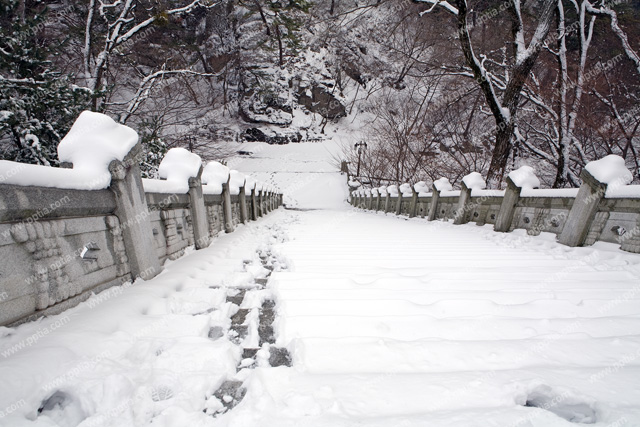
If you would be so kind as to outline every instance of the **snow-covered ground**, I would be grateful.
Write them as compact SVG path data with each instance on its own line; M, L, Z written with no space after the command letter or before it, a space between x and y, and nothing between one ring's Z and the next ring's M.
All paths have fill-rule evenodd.
M279 211L213 241L210 247L169 263L162 274L151 280L111 289L62 314L12 329L0 328L0 426L107 426L316 427L364 426L557 427L589 423L603 427L640 426L640 256L622 252L602 242L588 248L569 248L556 244L550 234L530 238L522 232L494 233L490 228L402 218L352 210L346 203L346 181L331 158L336 146L324 143L275 146L244 144L253 157L233 159L228 166L279 186L287 195L287 205L299 209ZM252 361L242 349L258 347L260 309L269 300L276 301L275 344L264 343ZM237 407L225 412L224 404L235 403L234 396L215 394L225 381L240 381L248 391ZM269 357L276 347L289 348L294 366L270 367ZM231 320L244 309L247 337L238 336Z

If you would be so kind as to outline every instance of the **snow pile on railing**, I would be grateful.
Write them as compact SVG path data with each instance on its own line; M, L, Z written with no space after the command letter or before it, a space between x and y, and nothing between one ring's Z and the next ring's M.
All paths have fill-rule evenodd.
M202 165L201 158L196 154L190 152L183 148L172 148L166 154L159 166L159 176L164 180L150 179L143 179L144 190L148 192L163 193L186 194L189 190L189 178L197 177Z
M74 164L72 169L50 167L0 160L0 183L24 186L31 186L52 187L64 189L96 190L108 188L111 181L111 175L108 168L113 159L122 161L138 141L138 135L133 129L117 123L109 117L103 114L85 111L77 119L68 133L58 145L58 156L61 162L68 162Z
M419 197L424 197L431 196L431 187L424 181L418 181L414 186L415 191L417 192Z

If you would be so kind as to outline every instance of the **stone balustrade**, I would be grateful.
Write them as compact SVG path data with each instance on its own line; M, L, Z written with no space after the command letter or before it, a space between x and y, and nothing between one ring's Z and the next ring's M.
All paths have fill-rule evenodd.
M557 242L570 246L588 246L598 241L619 244L621 249L629 252L640 253L640 185L628 185L630 174L621 173L622 178L601 181L589 171L590 163L581 173L582 185L579 189L538 189L539 183L529 167L524 167L506 177L506 190L484 189L484 181L475 173L464 178L460 190L453 190L440 180L435 182L430 192L426 192L424 182L411 186L412 194L397 191L398 186L392 186L352 192L350 202L356 208L435 220L451 221L455 224L465 224L471 222L481 225L491 224L497 232L509 232L515 229L523 229L533 236L546 232L557 234Z

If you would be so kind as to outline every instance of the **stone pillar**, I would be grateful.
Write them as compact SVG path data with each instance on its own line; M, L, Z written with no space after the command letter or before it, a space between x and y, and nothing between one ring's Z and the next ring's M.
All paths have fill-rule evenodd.
M416 216L418 200L418 193L415 189L415 186L411 185L412 193L412 197L410 206L409 215L410 218L414 218Z
M258 193L258 214L260 217L264 216L264 212L263 195L263 190L260 190Z
M244 184L240 187L239 192L239 196L240 215L240 219L243 224L247 223L249 219L248 216L246 200L246 195L245 191L246 179Z
M210 242L209 237L209 230L206 207L205 206L201 180L201 176L204 168L201 166L197 176L189 178L189 187L190 209L196 250L208 247Z
M225 232L230 233L234 231L234 230L231 201L231 197L229 184L230 180L230 176L229 175L227 182L222 184L222 196L223 214L224 226Z
M116 202L116 209L114 213L119 219L122 230L123 241L133 277L141 277L149 279L159 274L162 268L156 253L148 208L142 182L139 165L136 159L142 150L139 142L127 155L122 161L115 160L110 163L109 168L111 175L110 190L114 193Z
M500 209L498 213L494 227L494 231L501 232L509 232L515 212L516 206L519 201L522 188L517 186L510 177L506 178L507 187Z
M256 221L258 217L258 209L257 202L256 193L255 189L256 185L255 183L254 186L251 190L251 220Z
M428 221L432 221L436 219L437 215L437 211L439 198L440 196L440 192L436 187L435 185L432 185L432 195L429 212L427 217Z
M400 215L401 211L401 208L403 199L403 195L398 185L398 192L395 209L395 213L396 215Z
M378 190L375 192L377 193L375 206L375 210L377 213L380 209L381 199L380 191Z
M461 184L461 190L457 207L454 218L454 224L460 225L468 222L467 217L467 212L469 208L471 196L472 189L468 188L464 181Z
M598 207L606 192L607 184L600 182L584 168L580 176L583 182L575 199L562 232L558 237L558 242L565 245L573 247L583 245L587 236L592 222L598 210Z
M389 212L390 204L390 195L387 189L385 200L385 206L384 210L385 214Z

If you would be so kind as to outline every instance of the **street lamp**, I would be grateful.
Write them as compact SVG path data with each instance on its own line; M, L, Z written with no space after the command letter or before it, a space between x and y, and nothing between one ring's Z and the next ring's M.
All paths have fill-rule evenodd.
M367 146L366 142L360 141L353 146L356 150L358 154L358 158L357 171L356 176L359 177L360 175L361 156L364 151L365 149L366 151Z

